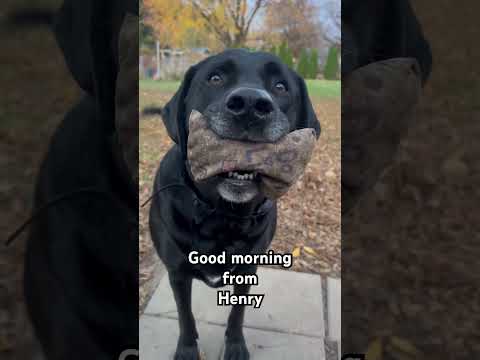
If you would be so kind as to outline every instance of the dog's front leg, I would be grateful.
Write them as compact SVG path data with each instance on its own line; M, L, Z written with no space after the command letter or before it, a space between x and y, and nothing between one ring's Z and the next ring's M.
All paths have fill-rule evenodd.
M233 305L229 316L226 334L226 339L224 356L224 360L249 360L250 356L247 348L243 333L243 326L245 310L245 306L241 305ZM250 289L250 285L234 285L234 295L247 295Z
M193 315L191 306L192 288L192 277L182 273L169 273L169 278L174 297L176 302L179 320L180 333L174 360L199 360L200 358L197 344L198 334L196 329L195 320Z

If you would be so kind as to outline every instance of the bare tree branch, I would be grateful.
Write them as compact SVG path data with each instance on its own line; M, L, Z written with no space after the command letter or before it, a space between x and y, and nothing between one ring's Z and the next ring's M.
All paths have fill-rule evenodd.
M252 23L259 10L268 0L255 0L251 12L248 11L249 5L248 0L220 0L212 2L203 2L200 0L188 0L195 12L205 21L206 25L226 47L242 45L247 38ZM215 5L222 5L225 18L227 22L223 21L216 16L215 9ZM233 32L231 26L228 24L233 24ZM207 5L212 4L211 7Z
M248 20L247 21L245 29L245 33L248 33L252 22L259 9L264 5L264 0L256 0L253 10Z
M193 7L198 13L206 22L206 25L216 34L218 39L224 44L222 45L229 46L231 40L229 34L227 35L224 30L216 25L220 23L212 11L208 12L199 5L197 1L191 0L190 2Z

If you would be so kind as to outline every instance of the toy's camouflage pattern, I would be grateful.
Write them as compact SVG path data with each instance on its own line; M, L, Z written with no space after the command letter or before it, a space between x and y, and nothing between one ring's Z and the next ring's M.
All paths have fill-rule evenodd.
M232 171L256 171L259 175L260 190L269 198L276 199L285 194L288 190L303 173L310 159L316 143L316 134L314 129L307 128L294 131L288 134L275 143L258 143L237 141L221 138L208 127L207 121L203 115L197 111L193 110L189 119L188 154L190 169L195 181L203 181L213 176Z

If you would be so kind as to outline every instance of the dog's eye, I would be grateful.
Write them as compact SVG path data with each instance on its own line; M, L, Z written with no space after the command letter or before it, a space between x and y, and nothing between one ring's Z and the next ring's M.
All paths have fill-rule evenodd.
M275 90L279 92L286 92L287 90L286 86L283 82L279 82L275 84Z
M209 77L208 82L213 85L221 85L223 82L223 80L221 76L217 74L214 74Z

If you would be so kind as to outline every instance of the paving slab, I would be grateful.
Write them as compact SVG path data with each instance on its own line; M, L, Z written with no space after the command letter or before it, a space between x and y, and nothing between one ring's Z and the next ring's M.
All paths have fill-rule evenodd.
M328 324L328 336L330 339L338 341L341 340L341 282L339 279L331 278L327 278L327 302Z
M252 286L251 293L260 294L266 294L260 309L255 309L251 307L247 308L245 318L245 326L257 329L297 334L309 336L324 337L325 333L323 314L321 276L267 268L259 268L258 274L259 286ZM197 320L219 325L226 325L231 306L217 306L217 293L219 289L213 289L198 281L194 281L192 301L192 310ZM164 276L145 311L146 315L159 315L172 318L178 317L174 300L167 276ZM230 286L222 289L232 290Z
M244 332L252 360L325 360L325 353L323 339L319 338L271 332L245 328ZM145 360L171 360L175 351L178 334L178 327L177 320L155 316L147 315L140 319L140 357ZM224 344L223 339L225 328L221 326L198 322L197 326L200 335L199 345L205 355L205 360L219 360L223 359Z
M265 268L259 271L259 287L252 287L251 293L266 294L260 309L249 308L245 315L245 326L265 330L271 330L302 335L325 337L321 276L316 275Z
M226 323L230 309L226 307L217 306L217 289L210 288L200 281L194 280L192 288L192 310L197 321L211 322L221 325L227 324ZM166 274L162 279L144 312L147 315L159 315L177 319L178 315L174 298L169 282L168 276ZM222 289L227 290L233 288L228 286Z
M325 360L325 352L323 339L314 337L309 337L297 335L279 333L245 328L244 333L251 357L251 360L315 360ZM217 360L222 360L224 348L222 348L221 357Z
M322 360L326 360L325 342L324 309L321 276L260 267L258 272L259 286L252 286L252 294L266 294L260 309L247 306L244 331L252 360ZM168 280L168 276L164 276L141 317L140 324L140 351L142 359L151 360L172 360L175 349L178 335L178 316L172 292ZM221 289L213 289L198 281L194 281L193 288L192 306L200 336L199 343L206 356L206 360L221 360L223 350L225 327L231 306L217 306L217 291L222 290L232 290L231 285Z
M179 332L177 320L154 316L143 315L140 320L140 350L140 355L142 360L172 360L176 348ZM197 322L197 329L199 333L199 346L206 356L206 360L215 360L219 358L223 343L224 333L225 329L221 326L211 325L201 322Z
M341 280L333 278L327 278L327 305L328 327L328 339L337 342L339 358L341 354Z

